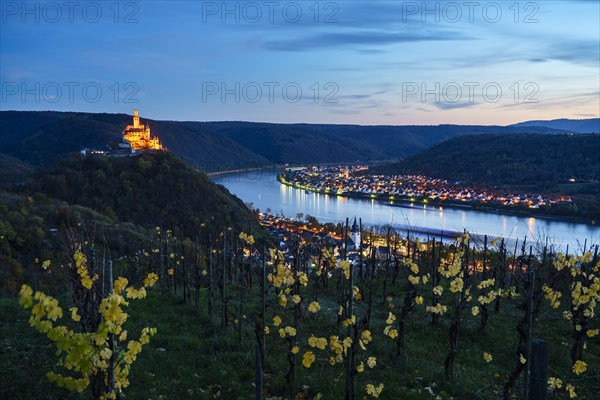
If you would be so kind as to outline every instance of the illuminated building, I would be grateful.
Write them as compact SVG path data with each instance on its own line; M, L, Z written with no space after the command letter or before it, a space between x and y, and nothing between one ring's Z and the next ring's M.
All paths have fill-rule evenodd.
M140 124L140 120L138 110L134 110L133 125L127 125L122 134L122 139L123 143L119 147L129 147L133 150L137 151L142 150L162 150L163 147L157 137L152 137L149 125Z

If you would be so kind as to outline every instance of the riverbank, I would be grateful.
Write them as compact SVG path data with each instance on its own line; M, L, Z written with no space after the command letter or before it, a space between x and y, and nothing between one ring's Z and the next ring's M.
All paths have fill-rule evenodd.
M284 167L276 165L271 165L273 166L267 166L247 168L237 169L233 170L229 170L210 172L205 173L208 177L225 175L237 173L244 173L257 171L270 170L274 171L278 169L282 169Z
M463 202L443 201L432 199L416 199L403 196L394 196L378 194L372 194L352 192L337 192L320 190L286 181L283 177L283 174L277 174L277 180L282 184L300 190L305 190L320 194L350 198L368 200L372 200L394 207L403 207L410 208L417 205L439 207L445 207L455 209L465 209L487 213L520 217L538 218L550 221L568 222L597 227L599 222L577 217L550 215L530 210L524 210L504 208L496 206L490 206L467 204Z

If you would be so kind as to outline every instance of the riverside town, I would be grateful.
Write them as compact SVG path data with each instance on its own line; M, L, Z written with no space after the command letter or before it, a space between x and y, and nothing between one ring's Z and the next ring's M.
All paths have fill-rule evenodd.
M368 167L358 166L313 167L292 169L287 169L279 178L282 183L306 190L342 196L359 196L388 201L403 200L422 202L426 204L430 202L462 204L477 204L491 206L538 209L562 203L567 204L573 203L569 196L544 196L537 194L508 192L497 188L487 189L467 187L459 181L450 183L445 179L436 179L421 175L367 175Z

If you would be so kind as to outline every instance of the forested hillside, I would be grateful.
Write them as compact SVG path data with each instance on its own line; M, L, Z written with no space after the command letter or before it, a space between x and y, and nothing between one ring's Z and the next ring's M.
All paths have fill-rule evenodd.
M558 195L562 194L571 196L575 201L575 214L596 219L600 216L600 135L585 135L472 135L451 139L400 162L382 165L371 169L365 172L371 174L417 174L446 179L452 182L460 181L462 184L496 188L498 190L509 189L515 192L538 193Z
M194 170L169 153L157 153L129 158L109 158L67 159L54 166L25 173L19 168L16 176L7 173L4 188L0 190L0 261L4 266L0 280L5 289L13 294L24 280L31 279L35 269L31 268L34 258L41 259L60 250L64 244L56 238L66 230L76 227L103 245L112 257L129 256L148 245L156 227L172 230L179 240L186 238L193 241L199 234L216 236L221 232L230 228L242 231L252 231L258 240L267 238L250 210L238 199L221 186L214 184L204 173Z
M85 207L68 204L62 201L51 199L42 194L28 195L11 193L0 190L0 264L0 292L13 295L17 293L22 283L37 281L41 272L40 261L56 256L64 247L64 230L78 226L87 232L89 238L94 238L104 245L105 255L116 258L132 256L149 241L151 231L130 222L118 222L114 219ZM52 278L45 283L63 288L66 282L61 282L59 277ZM67 258L62 258L54 262L66 262Z
M107 158L69 159L34 176L23 189L29 192L35 193L40 192L50 197L91 208L116 220L132 222L146 227L163 226L181 227L189 234L196 231L204 223L212 230L216 231L232 226L247 230L255 222L244 204L221 186L214 184L204 173L194 170L171 154L165 153L154 153L138 157L122 158Z
M449 140L400 162L375 168L370 172L403 173L418 173L447 179L493 185L554 185L560 183L568 183L571 178L581 181L591 181L600 179L600 135L472 135Z
M277 164L304 164L367 161L397 160L407 157L452 137L473 134L494 133L498 134L519 133L556 133L563 132L543 127L461 126L457 125L422 126L373 126L306 124L282 124L243 122L195 122L157 121L147 118L141 111L142 120L149 123L153 135L158 136L168 149L193 166L205 171L218 171ZM0 113L0 146L2 152L32 164L50 164L85 147L100 148L120 141L123 128L131 122L131 117L124 114L101 114L65 112L27 112L5 111Z
M583 119L579 120L567 119L545 120L538 120L528 121L512 125L514 127L530 127L534 126L541 127L545 127L553 129L558 129L576 133L600 133L600 118L594 118L590 119Z

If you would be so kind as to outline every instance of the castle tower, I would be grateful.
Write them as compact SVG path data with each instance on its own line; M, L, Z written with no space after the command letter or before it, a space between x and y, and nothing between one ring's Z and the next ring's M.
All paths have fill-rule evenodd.
M141 124L140 121L138 110L134 110L133 121L133 125L127 125L122 134L123 143L121 147L130 148L134 150L162 150L163 148L158 138L151 135L149 124Z
M355 216L354 221L351 229L350 236L351 239L355 245L356 249L358 249L361 243L361 234L360 229L357 223L356 217Z
M139 128L139 115L138 110L134 110L133 123L133 127L135 128Z

